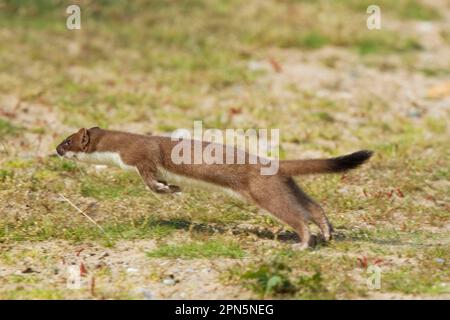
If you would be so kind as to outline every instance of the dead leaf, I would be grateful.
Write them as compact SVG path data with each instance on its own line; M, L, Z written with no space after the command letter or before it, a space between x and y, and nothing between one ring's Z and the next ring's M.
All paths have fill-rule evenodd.
M404 197L404 195L402 191L398 188L396 190L398 196L402 198Z
M80 265L80 276L82 276L82 277L87 275L88 272L83 262L81 262Z
M76 256L79 257L80 253L85 249L83 248L81 248L76 251Z
M242 109L240 108L233 107L229 109L229 112L230 116L234 116L235 115L240 114L242 113Z
M363 258L357 258L359 265L362 268L367 269L368 265L368 261L366 256L361 257Z
M270 63L275 72L280 73L283 71L281 64L272 57L270 57L269 60Z

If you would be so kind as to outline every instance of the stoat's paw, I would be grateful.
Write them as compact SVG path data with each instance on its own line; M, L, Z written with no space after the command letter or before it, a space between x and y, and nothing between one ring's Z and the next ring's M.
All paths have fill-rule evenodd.
M332 234L328 232L324 233L322 233L319 235L319 239L317 240L320 240L322 242L328 242L332 240Z
M160 182L157 182L155 185L155 191L159 193L168 193L170 192L170 188L169 186L164 184Z
M181 192L181 188L179 186L173 185L169 185L159 182L155 185L155 191L158 193L177 193Z
M175 185L169 185L169 186L171 193L181 193L181 188L179 186Z
M292 244L292 246L291 246L293 250L299 251L303 251L309 248L310 248L308 244L306 243L294 243L296 244Z
M317 238L315 235L311 235L309 239L309 241L304 241L292 245L292 249L296 250L300 250L300 251L315 247L317 243Z

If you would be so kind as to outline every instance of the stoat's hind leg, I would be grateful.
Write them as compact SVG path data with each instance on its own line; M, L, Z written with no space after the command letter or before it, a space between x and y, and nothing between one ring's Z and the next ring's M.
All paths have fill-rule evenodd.
M318 226L320 230L324 240L327 241L331 240L333 231L334 231L332 226L325 214L324 211L321 206L314 201L311 198L309 203L305 204L305 206L309 211L311 214L312 219L317 226Z
M297 199L300 205L308 212L311 219L319 228L323 237L325 241L330 241L333 230L332 226L328 220L321 206L312 199L303 191L300 188L293 179L288 179L287 183L293 194Z
M250 182L250 193L251 199L264 209L265 209L282 221L286 223L294 229L301 239L301 243L296 245L299 249L305 249L315 245L315 237L311 235L307 222L309 218L309 212L299 204L299 201L293 193L288 183L289 178L277 176L261 176L254 179L262 179L254 183Z

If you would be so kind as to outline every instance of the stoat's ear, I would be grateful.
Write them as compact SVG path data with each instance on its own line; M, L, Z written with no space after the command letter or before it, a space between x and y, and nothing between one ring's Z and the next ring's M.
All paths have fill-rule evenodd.
M89 134L87 129L85 128L83 128L79 130L78 134L80 134L81 138L80 140L81 144L81 148L84 150L86 150L89 143Z

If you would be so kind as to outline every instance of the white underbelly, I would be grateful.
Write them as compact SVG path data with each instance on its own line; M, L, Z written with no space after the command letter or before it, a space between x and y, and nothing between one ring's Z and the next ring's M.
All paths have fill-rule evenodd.
M78 153L68 154L67 157L72 157L84 162L87 162L93 164L115 166L127 171L137 171L137 168L135 166L131 166L124 163L119 153L115 152L96 152L88 153L80 152Z
M207 191L212 191L224 193L230 196L241 199L244 198L240 194L229 188L226 188L215 184L192 178L177 174L171 172L165 169L160 167L158 170L158 179L167 181L167 183L177 185L183 188L194 188L201 189Z
M158 179L167 181L167 183L176 185L185 188L196 188L211 191L221 192L240 199L244 199L240 194L229 188L225 188L215 184L210 183L200 180L191 178L181 175L175 174L159 166L158 171ZM87 153L81 152L75 153L71 152L67 152L66 157L69 158L75 158L78 160L94 164L115 166L124 170L137 172L137 168L135 166L131 166L124 163L119 153L113 152L97 152Z

